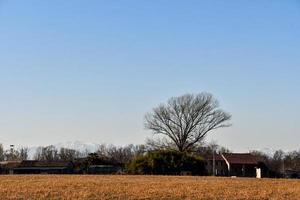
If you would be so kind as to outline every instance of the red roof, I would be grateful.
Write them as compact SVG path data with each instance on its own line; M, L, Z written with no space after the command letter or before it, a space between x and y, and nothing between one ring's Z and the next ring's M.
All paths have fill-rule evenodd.
M215 161L224 161L223 157L219 154L215 154ZM206 160L211 161L213 160L213 155L208 156L210 157L206 157Z
M70 162L64 161L45 161L29 160L24 160L20 165L20 167L68 167L70 164Z
M256 165L260 161L258 157L248 153L225 153L227 154L223 154L223 155L230 164L252 164Z

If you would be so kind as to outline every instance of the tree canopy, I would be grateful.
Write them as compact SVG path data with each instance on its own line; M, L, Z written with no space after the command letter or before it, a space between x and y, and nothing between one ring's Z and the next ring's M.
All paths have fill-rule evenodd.
M162 104L152 110L154 111L147 114L145 118L145 128L152 130L153 134L163 136L163 140L161 140L160 145L170 147L182 152L191 150L204 139L209 132L216 129L231 126L228 122L231 118L231 115L219 108L219 103L210 93L201 93L196 95L190 94L171 98L166 104Z

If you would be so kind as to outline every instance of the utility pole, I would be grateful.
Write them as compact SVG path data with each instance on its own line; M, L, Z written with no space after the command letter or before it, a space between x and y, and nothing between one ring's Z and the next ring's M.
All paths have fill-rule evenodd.
M213 146L213 176L215 176L215 172L216 170L215 171L216 166L215 163L216 165L215 160L215 149Z
M283 172L283 176L285 177L285 165L284 156L282 160L282 166L283 164L282 168Z

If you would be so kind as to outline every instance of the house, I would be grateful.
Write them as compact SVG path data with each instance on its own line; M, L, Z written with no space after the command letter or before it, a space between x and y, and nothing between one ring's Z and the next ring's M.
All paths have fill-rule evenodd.
M95 153L93 153L88 155L88 157L74 160L74 171L75 173L94 174L115 174L122 173L122 171L124 166L125 165L113 159L106 157L100 156Z
M42 161L34 160L14 161L10 161L0 162L0 174L114 174L121 173L123 168L122 164L109 160L96 157L97 158L82 158L76 159L72 161Z
M72 162L62 161L44 161L30 160L26 160L24 161L23 161L17 166L13 168L13 173L16 174L69 174L73 173L73 164Z
M121 173L122 171L122 167L118 165L90 165L88 168L88 169L87 173L90 174L114 174Z
M122 165L117 163L101 159L79 158L80 159L75 159L73 162L73 173L76 174L114 174L121 173L122 171Z
M263 176L267 176L268 171L266 166L265 165L260 159L260 158L256 156L249 153L225 153L223 154L217 154L213 156L207 158L207 170L211 175L224 176L250 177L256 177L260 178ZM215 162L215 167L214 165Z
M207 170L208 174L212 175L221 176L228 176L228 168L226 162L222 156L221 154L216 154L214 155L206 158L207 162ZM213 168L214 168L213 165L214 165L213 162L215 162L215 173L212 172L214 171Z
M2 161L4 162L0 162L0 174L13 174L14 172L14 168L18 167L20 165L21 161Z

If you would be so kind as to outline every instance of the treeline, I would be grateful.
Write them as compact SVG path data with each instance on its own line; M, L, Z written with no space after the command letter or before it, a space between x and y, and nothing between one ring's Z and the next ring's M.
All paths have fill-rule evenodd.
M21 147L16 150L13 148L8 149L6 150L4 149L2 144L0 144L0 161L18 161L27 160L29 157L29 148L25 147Z
M272 154L271 155L263 152L261 151L252 151L251 153L260 157L268 167L271 170L280 174L284 173L287 169L288 170L300 171L300 149L299 151L295 151L285 152L281 150L277 150Z
M28 147L22 147L15 149L14 148L6 149L0 143L0 161L19 161L31 159L42 161L70 161L91 156L104 160L108 160L112 162L121 164L132 167L132 163L141 164L143 159L145 159L143 164L147 164L149 160L161 159L161 155L166 157L165 159L176 159L185 154L177 154L176 151L165 148L158 148L150 144L142 145L134 145L132 144L124 146L120 146L100 144L98 147L96 152L91 152L87 150L81 151L75 149L63 148L57 148L53 145L42 147L38 147L30 158ZM285 152L281 150L277 150L272 155L261 151L252 151L251 153L260 157L269 169L279 174L284 172L286 170L295 170L300 171L300 151ZM232 151L219 145L212 143L210 144L202 144L197 147L191 152L189 152L186 158L179 158L182 159L190 158L189 156L194 156L196 162L202 158L210 157L215 152L216 154L229 153ZM168 152L173 152L171 157ZM158 162L167 162L166 160ZM151 154L150 152L156 152Z
M163 151L170 150L170 148L158 148L148 143L144 145L135 145L131 144L124 146L118 146L111 144L100 144L95 152L91 152L87 149L82 151L76 149L64 148L65 147L59 148L53 145L45 146L38 147L33 154L28 147L20 147L16 149L12 148L6 149L5 150L2 144L0 144L0 161L19 161L31 159L42 161L59 161L61 160L66 161L66 160L70 161L75 159L87 157L90 154L96 154L101 158L105 158L120 163L125 163L129 161L138 156L143 155L147 152L156 151ZM232 152L228 149L223 147L216 144L204 144L194 149L194 151L189 153L202 157L206 157L212 154L213 150L216 153L227 153Z
M92 154L96 155L100 158L104 158L107 160L111 160L115 162L121 163L125 163L137 156L151 150L144 145L134 145L132 144L124 146L120 146L101 144L98 147L96 152L91 152L87 149L83 151L67 148L58 148L53 145L45 146L41 146L36 149L34 153L31 154L34 155L30 157L29 147L22 147L15 149L13 148L5 149L1 143L0 146L0 161L19 161L31 159L35 160L44 161L70 161L81 158L85 158Z
M258 151L257 150L253 151L250 151L250 153L259 157L266 165L269 169L279 174L283 174L285 170L291 170L300 171L300 150L296 151L293 151L285 152L282 150L277 150L273 153L267 153L262 151ZM210 144L202 146L196 148L197 154L206 157L212 154L215 149L215 153L221 154L224 153L231 153L232 151L228 149L218 145L214 144Z

